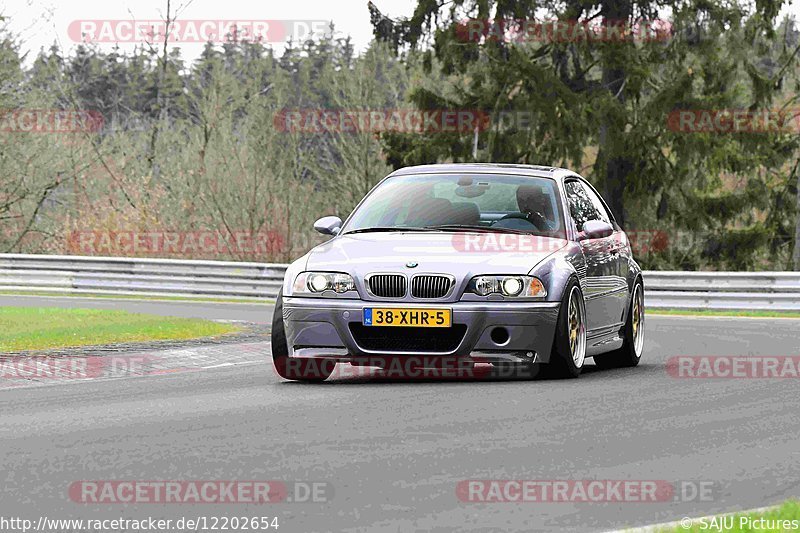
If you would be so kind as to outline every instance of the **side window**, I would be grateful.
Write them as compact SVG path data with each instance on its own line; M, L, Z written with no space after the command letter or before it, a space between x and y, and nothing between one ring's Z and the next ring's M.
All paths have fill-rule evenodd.
M610 215L603 202L594 190L585 186L583 186L589 198L592 202L596 210L600 217L599 220L603 221L610 224L610 225L614 226L612 219Z
M593 191L587 188L580 182L575 180L565 182L565 188L571 216L575 222L578 231L582 231L584 222L591 220L597 220L612 224L601 201Z

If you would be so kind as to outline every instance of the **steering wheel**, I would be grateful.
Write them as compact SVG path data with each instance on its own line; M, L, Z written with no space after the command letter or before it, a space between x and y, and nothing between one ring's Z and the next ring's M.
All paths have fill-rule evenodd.
M548 231L550 228L549 224L545 216L539 212L535 212L525 213L509 213L500 218L497 222L507 219L523 219L534 225L539 231Z

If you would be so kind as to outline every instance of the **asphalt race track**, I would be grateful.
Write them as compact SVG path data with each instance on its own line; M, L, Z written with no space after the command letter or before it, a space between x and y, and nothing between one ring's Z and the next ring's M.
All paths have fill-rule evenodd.
M648 317L644 362L636 369L600 371L590 365L580 379L568 381L392 380L376 375L340 375L319 386L281 382L266 359L262 362L191 372L1 390L0 443L4 494L0 505L0 515L28 518L171 518L207 516L278 516L281 532L334 531L600 531L767 505L800 494L800 397L797 379L681 379L668 375L665 362L672 356L799 356L800 320ZM68 495L69 486L79 480L272 480L326 482L330 498L326 503L216 504L76 504ZM663 480L681 488L667 502L467 503L456 497L459 481L474 480ZM116 307L163 314L269 321L269 306L84 300L79 305ZM0 305L78 305L74 299L0 297Z

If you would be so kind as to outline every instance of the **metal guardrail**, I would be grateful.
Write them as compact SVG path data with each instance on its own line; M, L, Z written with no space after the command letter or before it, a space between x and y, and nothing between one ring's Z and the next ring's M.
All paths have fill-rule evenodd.
M0 254L0 291L31 291L51 293L89 294L166 297L243 298L257 299L274 298L279 290L287 265L257 263L161 259ZM800 272L688 272L648 271L644 273L647 307L695 309L800 310Z
M280 288L286 268L283 264L162 259L0 254L0 291L29 291L78 294L133 295L164 297L180 296L214 298L274 298Z
M692 272L670 271L646 271L644 274L646 306L650 307L682 309L727 309L800 311L800 272Z

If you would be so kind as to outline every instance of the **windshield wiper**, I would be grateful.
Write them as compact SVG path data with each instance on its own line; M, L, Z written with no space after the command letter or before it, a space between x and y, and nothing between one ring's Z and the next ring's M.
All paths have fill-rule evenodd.
M350 234L374 232L419 232L442 231L434 227L378 227L360 228L342 233L342 235Z
M446 225L426 226L428 228L445 231L470 231L496 233L509 233L529 235L535 234L529 231L507 228L477 225L455 224L444 224Z

